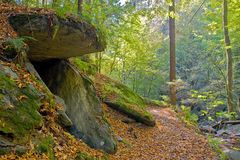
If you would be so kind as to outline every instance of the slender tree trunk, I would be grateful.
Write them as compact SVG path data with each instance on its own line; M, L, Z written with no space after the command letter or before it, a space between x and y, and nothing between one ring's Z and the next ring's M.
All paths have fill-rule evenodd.
M240 96L238 96L238 108L236 109L239 113L240 111Z
M223 15L222 13L223 23L224 38L225 42L225 48L227 63L227 84L226 86L227 96L228 112L232 112L234 111L233 104L232 85L233 87L233 64L232 55L231 44L229 35L228 24L228 2L227 0L223 0Z
M45 5L45 0L42 0L42 7L46 6Z
M110 66L109 76L110 75L111 75L113 71L116 60L117 56L117 53L115 51L113 60Z
M100 52L99 55L99 73L103 72L102 71L102 52Z
M100 73L101 73L102 57L102 53L100 52L101 53L96 53L95 56L95 63L97 67L97 72Z
M148 90L147 95L148 98L150 95L150 93L152 89L152 85L154 80L154 76L152 76L151 79Z
M83 0L78 0L78 14L80 15L82 12L82 6Z
M172 0L172 2L169 6L169 29L170 47L170 82L173 82L170 85L170 94L169 92L170 100L172 105L176 105L177 98L176 95L176 86L174 82L175 82L176 78L176 52L175 35L175 0Z
M54 8L58 5L55 4L57 4L57 0L52 0L52 8Z
M125 57L122 64L122 82L124 83L126 78L125 65Z

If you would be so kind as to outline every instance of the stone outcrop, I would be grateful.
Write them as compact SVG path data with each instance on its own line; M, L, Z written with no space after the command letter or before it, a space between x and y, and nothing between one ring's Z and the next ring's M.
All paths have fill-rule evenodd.
M16 66L13 67L6 63L0 62L0 154L5 154L9 152L14 150L21 153L27 150L22 146L17 145L19 144L23 144L27 142L30 135L32 131L36 128L40 128L43 123L43 119L41 115L38 110L40 109L41 103L41 96L47 96L47 94L39 91L34 84L28 83L23 80L21 80L24 75L20 73ZM17 68L14 71L13 68Z
M80 20L74 17L61 18L51 11L39 9L28 9L19 7L15 14L11 9L5 11L9 16L5 19L5 28L11 30L11 37L5 36L4 40L0 42L0 55L1 53L0 62L0 154L5 154L11 152L18 152L20 155L28 149L22 147L28 143L30 138L33 142L36 148L44 136L36 131L41 130L48 122L47 118L51 119L51 123L57 122L76 137L81 139L90 146L94 148L103 150L109 153L114 153L116 150L116 143L113 134L109 125L104 117L100 101L91 82L87 78L80 74L80 71L67 61L68 58L105 50L105 43L96 28L84 20ZM52 149L48 144L48 149ZM34 137L30 136L34 133Z
M83 76L82 76L77 68L65 60L56 60L44 64L40 63L35 63L35 65L42 78L51 91L55 94L60 97L65 101L66 107L65 106L67 116L71 119L73 125L70 129L70 132L77 137L83 139L86 143L92 147L96 148L101 149L109 153L114 153L116 150L116 144L111 131L110 127L104 118L103 113L100 102L97 96L94 88L91 82ZM48 66L48 70L44 70L44 66Z
M103 39L101 39L95 27L83 20L77 20L73 17L61 18L56 15L51 13L47 14L22 13L18 13L13 15L9 17L9 23L18 34L20 36L29 36L35 39L27 42L29 47L28 56L31 60L38 60L50 59L54 58L65 59L71 57L79 56L85 54L96 52L103 51L105 47L105 43Z
M155 120L151 114L146 110L146 105L143 98L141 97L137 94L132 91L126 86L103 75L99 74L97 74L95 78L95 85L99 95L103 101L104 102L111 107L123 113L139 122L143 123L150 126L154 126L155 124Z

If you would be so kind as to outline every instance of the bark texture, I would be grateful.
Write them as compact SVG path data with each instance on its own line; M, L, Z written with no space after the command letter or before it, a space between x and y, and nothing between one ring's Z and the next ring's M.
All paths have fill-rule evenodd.
M174 82L175 82L176 78L176 52L175 35L175 4L174 0L172 0L172 4L169 5L169 28L170 46L170 83L171 81L170 88L170 97L171 103L172 105L176 105L177 98L176 95L176 86Z
M233 97L232 93L233 83L233 63L232 56L231 43L229 35L228 24L228 2L227 0L223 0L223 16L222 14L223 22L223 28L224 34L225 48L227 64L227 83L226 88L227 94L228 112L232 112L234 111L233 104Z

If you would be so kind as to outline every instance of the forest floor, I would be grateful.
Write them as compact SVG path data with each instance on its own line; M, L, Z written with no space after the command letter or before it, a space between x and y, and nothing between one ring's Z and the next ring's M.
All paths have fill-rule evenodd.
M157 124L155 127L148 127L139 123L129 123L127 124L123 122L126 117L111 109L105 106L104 109L107 117L116 135L122 138L122 143L119 143L117 153L114 155L110 155L110 159L127 160L212 160L217 159L216 153L214 153L212 149L209 145L207 139L202 135L197 133L193 127L188 127L187 125L177 118L177 115L172 109L168 108L150 107L149 110L156 118Z

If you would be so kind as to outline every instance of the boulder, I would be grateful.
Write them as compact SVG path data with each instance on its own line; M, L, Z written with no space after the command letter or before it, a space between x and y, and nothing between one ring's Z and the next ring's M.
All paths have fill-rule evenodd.
M95 52L103 51L105 47L105 43L103 39L99 38L100 37L95 27L83 20L78 20L73 17L62 18L52 13L47 14L21 13L20 13L9 16L9 21L10 24L20 37L23 36L29 36L35 39L27 42L29 48L28 57L32 60L40 61L41 60L55 58L64 59L68 58L82 55Z
M220 136L225 134L233 136L240 136L240 124L236 124L238 125L228 125L221 129L217 131L217 136Z
M72 121L70 119L67 115L64 110L57 110L58 116L58 120L59 124L62 124L60 125L66 128L74 126L73 125Z
M110 127L104 118L103 113L100 102L96 94L94 87L90 81L80 74L79 70L67 61L63 60L58 60L47 64L51 64L46 71L42 72L40 71L43 67L35 65L39 70L40 75L53 93L60 97L65 101L66 107L66 112L67 116L72 120L73 125L70 130L72 134L81 139L90 146L99 149L101 149L109 153L114 153L116 150L116 144L111 131Z
M225 149L224 152L227 156L229 159L230 160L239 160L240 158L240 151L239 150L229 149Z
M155 124L155 120L151 114L146 110L146 105L143 98L141 97L137 94L132 91L126 86L103 75L99 74L98 73L95 77L95 86L98 92L99 96L107 105L123 113L139 122L143 123L149 126L154 126Z
M3 155L11 152L13 147L14 147L14 144L10 142L10 141L5 138L1 136L0 137L0 155Z
M19 142L23 143L27 141L27 139L33 129L41 127L43 121L42 117L38 111L40 108L41 103L39 98L38 91L35 86L30 83L25 82L22 76L24 76L20 73L20 69L17 69L17 66L13 65L12 66L6 63L0 63L0 135L2 135L6 138L14 142Z
M56 102L62 106L62 108L57 110L58 116L58 123L62 126L66 128L72 127L73 125L73 124L69 117L67 116L66 111L66 105L63 99L55 95Z

